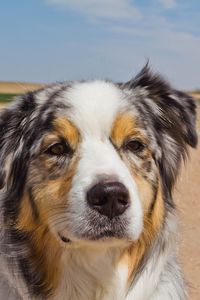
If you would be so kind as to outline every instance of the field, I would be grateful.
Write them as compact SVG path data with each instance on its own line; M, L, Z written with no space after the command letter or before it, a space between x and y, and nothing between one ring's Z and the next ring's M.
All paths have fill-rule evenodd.
M178 184L175 191L175 201L177 205L179 219L180 237L179 259L183 267L186 280L188 284L189 300L200 300L200 201L199 197L200 187L200 145L197 149L190 152L190 159L182 171L178 181ZM5 106L6 102L10 101L13 95L25 92L26 91L36 89L43 85L37 84L15 83L0 83L0 102L3 101L2 106ZM200 105L198 107L198 117L197 126L199 139L200 137ZM200 92L196 91L196 92L191 93L196 99L198 104L200 104Z
M44 85L40 84L36 84L38 83L33 84L33 83L14 82L0 82L0 103L6 103L12 101L12 98L18 94L24 93L28 91L32 91L33 90L38 89Z
M0 82L0 93L13 94L20 94L25 92L28 91L37 89L45 85L37 83L14 82Z

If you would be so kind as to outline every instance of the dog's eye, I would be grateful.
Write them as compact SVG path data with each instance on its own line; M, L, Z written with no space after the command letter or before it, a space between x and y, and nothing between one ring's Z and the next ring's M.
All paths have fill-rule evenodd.
M48 148L45 152L45 153L50 155L59 156L67 154L71 154L72 153L72 149L67 144L63 143L57 143L53 145Z
M143 151L145 147L145 146L141 141L137 140L130 140L132 141L127 141L129 142L125 143L125 150L128 150L134 153L139 153Z

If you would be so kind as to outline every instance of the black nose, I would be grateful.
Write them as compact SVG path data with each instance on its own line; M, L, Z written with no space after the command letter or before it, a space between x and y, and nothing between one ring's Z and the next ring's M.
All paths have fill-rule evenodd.
M118 182L100 182L92 187L87 193L87 200L91 208L95 209L96 210L101 214L108 216L111 219L116 216L123 214L125 210L129 207L130 203L128 190L126 188L122 183Z

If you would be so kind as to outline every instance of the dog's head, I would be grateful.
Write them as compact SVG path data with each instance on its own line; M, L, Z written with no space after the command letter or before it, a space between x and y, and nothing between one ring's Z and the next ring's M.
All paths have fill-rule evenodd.
M0 128L0 149L2 199L5 223L17 232L38 233L42 240L47 232L62 244L105 242L136 241L149 223L155 231L161 225L164 219L165 211L173 207L171 193L181 161L187 153L187 145L195 147L197 143L195 128L195 105L191 97L175 90L157 75L152 74L146 66L132 81L117 84L107 81L79 82L56 84L38 91L19 96L15 103L1 113Z

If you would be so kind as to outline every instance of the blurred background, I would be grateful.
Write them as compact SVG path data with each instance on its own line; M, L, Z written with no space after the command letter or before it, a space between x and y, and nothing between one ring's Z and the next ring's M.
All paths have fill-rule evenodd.
M8 0L0 1L0 106L4 106L11 101L14 95L35 89L50 82L78 79L112 79L118 81L127 80L136 75L149 58L153 70L160 72L176 87L193 95L196 99L199 114L200 108L200 0L194 0L134 0L22 0L16 1ZM180 222L180 241L179 258L182 264L189 289L189 300L200 300L200 203L199 199L200 185L200 147L190 153L191 160L183 170L179 179L175 194ZM198 135L200 131L200 120L198 116Z

